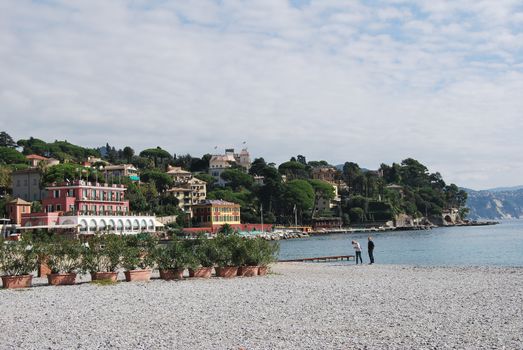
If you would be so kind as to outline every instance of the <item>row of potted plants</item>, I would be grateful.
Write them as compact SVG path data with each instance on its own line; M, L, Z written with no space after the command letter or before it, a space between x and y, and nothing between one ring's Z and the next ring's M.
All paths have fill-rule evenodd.
M278 245L260 238L252 239L245 239L235 234L219 234L215 239L199 238L187 240L174 240L162 245L150 235L121 236L117 235L96 235L83 243L77 240L58 237L46 240L35 241L24 239L17 242L0 242L0 269L3 273L2 279L4 288L21 288L30 287L32 282L32 273L39 263L49 268L47 276L50 285L66 285L75 283L77 273L90 273L92 280L107 280L116 282L119 269L123 268L127 282L149 280L153 268L158 268L162 279L181 279L188 268L190 277L211 277L213 267L217 276L230 278L238 275L247 276L263 275L267 273L267 266L275 260Z

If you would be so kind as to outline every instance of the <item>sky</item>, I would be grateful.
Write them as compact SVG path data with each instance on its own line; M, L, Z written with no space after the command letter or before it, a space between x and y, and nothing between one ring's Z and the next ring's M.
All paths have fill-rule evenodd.
M119 148L129 145L136 150L159 146L172 153L199 156L232 147L241 149L244 141L253 157L262 157L269 162L280 163L301 153L309 160L325 160L334 165L352 161L367 169L413 157L429 167L430 171L439 171L447 182L474 189L523 184L523 4L518 0L362 0L258 1L76 0L0 0L0 127L16 139L35 137L48 141L63 140L89 147L103 146L107 142Z

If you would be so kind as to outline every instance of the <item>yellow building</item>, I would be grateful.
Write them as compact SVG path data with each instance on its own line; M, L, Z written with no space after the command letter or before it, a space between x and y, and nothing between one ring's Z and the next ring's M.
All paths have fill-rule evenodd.
M201 227L206 227L221 226L225 224L234 225L240 224L240 205L238 204L220 200L207 200L202 203L194 205L192 207L193 216L197 225Z

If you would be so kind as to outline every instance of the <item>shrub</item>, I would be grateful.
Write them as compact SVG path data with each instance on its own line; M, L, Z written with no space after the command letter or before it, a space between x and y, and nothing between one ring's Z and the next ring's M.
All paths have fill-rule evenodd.
M57 237L50 243L41 243L43 249L39 249L47 258L47 264L51 270L52 273L70 273L74 272L81 267L81 258L84 248L80 241L76 240Z
M82 270L85 272L113 272L117 270L120 265L124 246L124 239L120 236L106 234L108 235L97 235L89 240L89 246L83 248L82 265Z
M157 240L150 235L133 236L125 236L124 242L124 246L122 250L122 264L125 269L130 270L151 268L154 264L154 258L152 253L157 245Z
M276 261L279 250L279 242L271 242L261 238L256 239L258 249L260 252L260 260L259 265L263 266L267 266L271 263Z
M17 276L30 274L37 266L37 257L36 252L28 242L24 241L5 241L0 238L0 269L6 276Z
M238 266L242 265L244 259L243 254L244 249L243 248L244 240L237 234L232 234L226 235L219 233L215 239L216 249L216 263L219 267L232 266Z
M175 239L173 239L167 246L157 245L153 252L153 256L156 263L159 269L183 269L197 265L196 260L190 249L183 243L185 242Z

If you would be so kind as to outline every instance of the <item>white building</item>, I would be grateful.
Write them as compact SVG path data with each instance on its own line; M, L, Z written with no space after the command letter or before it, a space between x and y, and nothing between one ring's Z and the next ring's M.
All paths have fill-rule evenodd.
M250 155L247 149L243 149L239 154L234 153L234 149L226 149L225 154L219 155L213 155L209 162L209 174L217 180L217 185L223 186L227 183L221 177L221 175L225 170L229 168L234 164L240 165L248 171L251 166L251 162Z
M161 223L156 222L155 216L108 216L76 215L71 216L58 216L57 229L61 225L76 225L79 229L79 233L105 233L128 234L136 234L142 232L155 232L156 228L163 226Z

